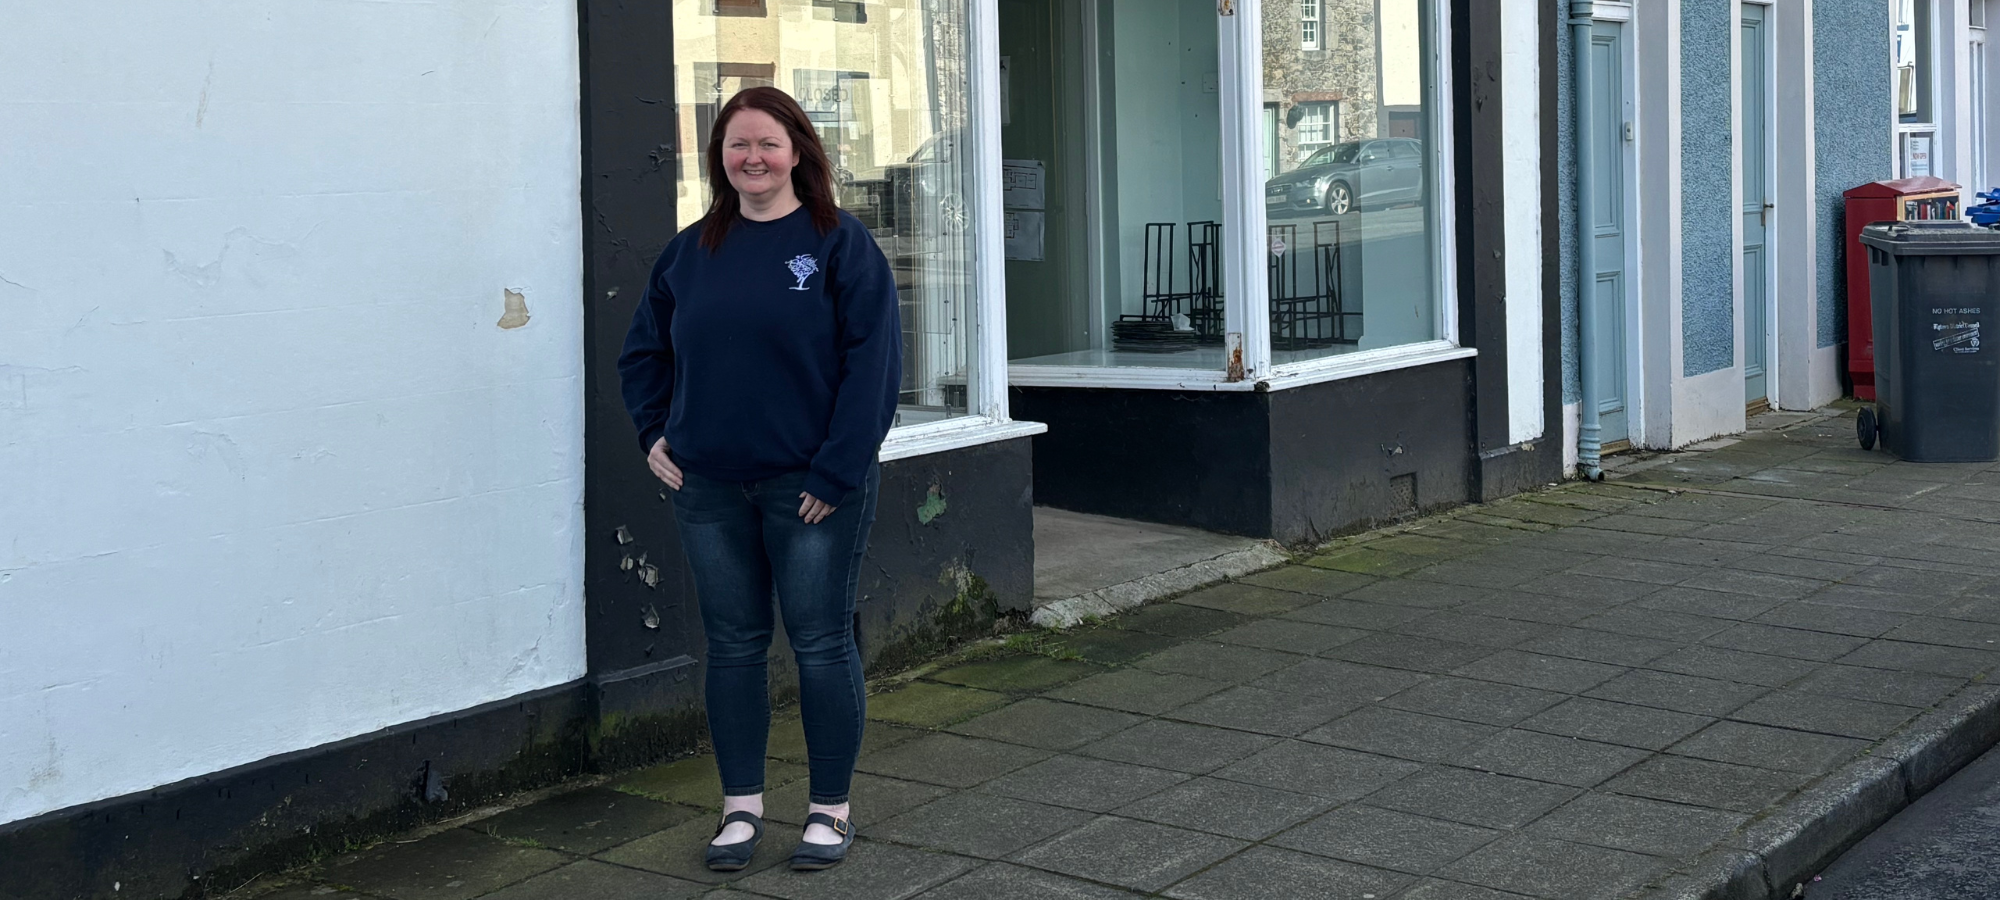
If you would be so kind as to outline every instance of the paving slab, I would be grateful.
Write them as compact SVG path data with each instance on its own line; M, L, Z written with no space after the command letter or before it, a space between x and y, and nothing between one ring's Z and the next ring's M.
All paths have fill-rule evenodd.
M986 859L999 859L1067 830L1076 828L1096 818L1093 813L1014 798L971 793L954 793L885 821L866 830L870 838Z
M1357 800L1424 768L1417 763L1300 741L1284 741L1217 771L1215 777L1278 789L1305 793L1337 801Z
M993 863L981 867L918 896L918 900L1022 900L1026 898L1046 898L1052 900L1129 900L1134 896L1130 891L1105 886L1044 871L1003 863Z
M1300 736L1302 740L1419 762L1441 762L1499 732L1498 727L1371 705Z
M1283 737L1295 737L1364 705L1364 700L1272 690L1249 686L1242 686L1226 690L1168 712L1167 717L1185 722Z
M1259 846L1248 850L1170 888L1163 896L1185 900L1263 900L1275 896L1295 898L1386 897L1412 880L1408 875L1268 846Z
M1059 806L1102 813L1163 791L1192 777L1185 773L1089 757L1059 755L996 779L980 787L982 792L1019 799L1037 800Z
M979 862L970 858L903 847L898 845L864 839L856 840L844 864L819 872L794 872L784 868L771 868L739 881L742 888L754 893L786 900L847 900L861 896L903 899L946 882L974 868Z
M952 726L948 730L954 733L1051 750L1068 750L1146 721L1143 717L1128 713L1037 698L1028 698Z
M710 889L707 885L591 860L582 860L528 879L485 896L491 900L539 900L556 897L590 898L594 900L679 900L696 897Z
M1243 758L1275 743L1279 739L1271 735L1162 719L1151 719L1136 726L1085 745L1073 751L1081 755L1191 774L1204 774Z
M1244 840L1259 841L1329 808L1335 802L1325 798L1221 779L1204 777L1191 780L1115 810L1119 816Z
M1605 682L1584 693L1586 697L1710 717L1725 716L1770 691L1768 687L1652 670L1633 670Z
M1505 832L1375 807L1352 805L1330 812L1283 832L1267 843L1309 853L1412 874L1427 874L1500 837Z
M1120 817L1106 816L1013 856L1013 862L1079 878L1149 892L1158 891L1243 849L1247 843L1229 838Z
M1530 823L1578 795L1579 789L1493 773L1445 767L1433 767L1368 796L1368 805L1487 828L1514 829Z
M519 845L544 847L579 854L590 854L703 815L698 809L682 805L661 803L607 788L593 787L557 795L528 806L516 808L471 825L472 829Z
M1460 767L1582 788L1594 787L1648 758L1651 753L1635 748L1521 730L1508 730L1490 738L1451 761Z
M324 881L390 900L469 900L564 865L570 858L551 850L519 845L462 828L452 829L409 843L390 842L370 850L334 861L321 875Z

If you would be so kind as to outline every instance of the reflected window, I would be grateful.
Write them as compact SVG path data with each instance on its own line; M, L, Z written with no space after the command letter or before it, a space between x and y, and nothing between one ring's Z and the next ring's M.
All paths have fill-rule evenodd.
M1927 123L1933 121L1932 104L1932 0L1893 0L1892 43L1893 62L1899 120L1904 123Z
M968 345L975 299L967 203L972 176L958 147L969 125L965 0L673 0L678 110L677 220L683 227L700 219L711 199L703 178L707 142L722 105L739 90L760 85L783 87L801 103L825 147L835 170L837 202L865 224L893 265L904 331L904 377L897 424L905 426L965 414L968 396Z
M1299 31L1301 48L1305 50L1322 50L1320 0L1301 0Z
M1439 231L1435 144L1434 0L1320 0L1264 4L1263 97L1285 97L1276 117L1274 167L1264 184L1270 255L1266 265L1273 361L1280 364L1439 339L1438 262L1444 238ZM1307 60L1304 35L1340 34L1340 42Z
M1299 117L1297 146L1302 160L1325 149L1334 142L1338 123L1338 105L1333 102L1308 102L1298 103Z

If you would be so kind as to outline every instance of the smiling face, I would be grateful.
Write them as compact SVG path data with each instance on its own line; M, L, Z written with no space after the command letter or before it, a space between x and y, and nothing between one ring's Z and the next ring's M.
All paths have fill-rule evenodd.
M792 193L792 171L799 162L799 154L785 128L771 115L757 109L745 109L729 117L722 145L725 172L730 183L741 196L746 205L765 206L780 202Z

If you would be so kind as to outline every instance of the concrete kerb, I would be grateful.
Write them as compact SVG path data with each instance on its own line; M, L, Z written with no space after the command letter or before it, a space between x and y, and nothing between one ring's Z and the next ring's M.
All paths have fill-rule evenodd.
M1083 623L1091 618L1103 618L1153 601L1180 594L1289 563L1293 558L1274 543L1261 543L1255 546L1069 598L1042 605L1033 612L1030 620L1035 626L1053 629L1067 629Z
M2000 741L2000 685L1974 684L1853 762L1796 795L1776 811L1756 821L1661 884L1639 895L1644 900L1777 900L1799 896L1813 875L1872 831Z

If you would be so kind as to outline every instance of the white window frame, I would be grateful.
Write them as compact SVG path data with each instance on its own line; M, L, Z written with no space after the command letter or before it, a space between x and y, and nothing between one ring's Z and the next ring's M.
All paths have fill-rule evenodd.
M973 157L966 162L972 175L969 200L973 243L973 312L967 362L967 412L962 416L891 429L877 457L883 462L1046 433L1046 424L1011 420L1008 397L1002 189L1001 184L1001 123L997 0L968 0L968 87L972 135L962 146Z
M1311 51L1323 50L1326 45L1324 27L1324 0L1294 0L1300 4L1300 40L1302 50ZM1309 25L1311 30L1310 37L1306 33ZM1306 15L1309 8L1312 15Z
M1473 357L1477 349L1459 346L1454 169L1455 133L1451 132L1453 75L1449 64L1451 0L1433 0L1430 11L1432 91L1427 104L1431 177L1438 339L1274 366L1269 332L1268 289L1262 268L1227 261L1224 266L1225 331L1240 338L1243 378L1232 382L1222 369L1005 365L1005 273L991 262L1001 259L998 184L982 185L979 244L982 361L996 358L1002 367L976 371L1007 372L1010 386L1079 387L1200 391L1261 391L1278 390ZM1222 136L1224 254L1229 261L1261 260L1268 251L1263 191L1262 0L1235 0L1228 14L1218 13L1221 120L1235 125ZM975 0L974 29L980 48L979 90L997 97L997 0ZM988 161L999 159L999 113L990 104L975 103L981 130L974 144ZM981 161L978 173L999 170ZM1004 413L1005 388L1001 385L999 403Z
M1298 161L1302 161L1312 153L1326 146L1339 142L1338 131L1340 116L1340 101L1310 101L1297 104L1301 109L1300 127L1295 131ZM1304 126L1307 119L1307 113L1316 109L1325 115L1325 125L1324 140L1308 142L1304 137Z

